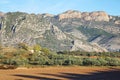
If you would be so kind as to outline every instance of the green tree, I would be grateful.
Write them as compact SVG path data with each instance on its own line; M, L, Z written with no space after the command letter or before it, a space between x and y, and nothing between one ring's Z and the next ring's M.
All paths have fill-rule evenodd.
M28 47L26 43L19 43L18 46L18 48L26 50L28 50Z
M42 51L40 50L42 49L40 45L37 44L33 46L33 50L36 52Z
M2 46L0 44L0 50L2 50Z
M43 48L40 50L46 54L49 54L51 51L47 48Z
M107 61L103 58L97 58L97 59L100 63L99 67L100 66L106 66L107 65Z

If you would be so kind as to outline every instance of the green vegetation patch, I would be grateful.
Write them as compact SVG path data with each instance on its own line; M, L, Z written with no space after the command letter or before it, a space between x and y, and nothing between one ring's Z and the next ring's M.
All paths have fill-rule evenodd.
M79 30L88 37L89 37L88 41L92 41L97 38L101 36L105 37L103 38L105 39L100 42L104 42L109 39L115 36L115 35L107 32L101 29L93 28L86 27L82 26L81 26L77 28Z
M14 12L14 13L11 13L11 12L8 13L6 15L7 15L5 21L6 22L6 28L5 29L8 34L11 32L12 29L12 27L15 27L15 25L12 24L15 24L18 18L19 19L18 24L21 22L21 20L24 20L25 19L25 16L21 16L24 15L25 13L22 13L22 12ZM21 18L20 17L21 17ZM20 18L20 19L19 18Z
M53 66L57 65L64 66L76 65L81 66L120 66L120 52L110 52L112 53L106 52L107 53L103 52L99 53L95 52L88 52L72 51L73 52L67 51L61 52L55 53L57 52L52 52L52 51L46 48L44 48L37 44L33 46L28 46L28 45L24 43L20 43L19 42L18 47L14 48L13 51L7 51L8 49L8 47L5 47L0 50L0 65L5 66L3 65L7 65L9 69L9 66L12 66L16 68L17 67L21 66L25 67L40 66ZM10 47L9 49L11 49ZM32 53L31 51L32 49Z

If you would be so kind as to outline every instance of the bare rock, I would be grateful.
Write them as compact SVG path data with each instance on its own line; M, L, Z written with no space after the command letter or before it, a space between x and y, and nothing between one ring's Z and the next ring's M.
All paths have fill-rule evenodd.
M92 13L84 12L82 14L82 18L87 21L93 20L94 21L109 21L109 17L108 14L104 13L106 12L100 11L96 11L98 12L90 12Z
M78 40L74 40L73 43L73 47L72 45L71 51L80 50L80 49L84 51L91 52L107 52L107 50L101 47L96 43L90 43L89 45L86 43Z
M58 16L59 20L65 19L78 18L88 21L92 20L95 21L109 21L109 15L103 11L99 11L88 13L90 12L84 12L82 13L78 11L72 10L68 10L70 11L67 11L59 15Z
M55 35L58 40L62 40L66 39L66 35L56 26L53 25L52 27L52 31L54 35Z
M116 23L114 24L120 24L120 20L118 20L114 22Z
M96 11L98 12L94 12L90 13L90 18L91 16L92 20L99 21L109 21L109 17L108 14L104 13L106 12L100 11Z
M81 18L81 12L72 10L68 10L70 11L67 11L59 15L58 16L59 20L65 19L68 18Z

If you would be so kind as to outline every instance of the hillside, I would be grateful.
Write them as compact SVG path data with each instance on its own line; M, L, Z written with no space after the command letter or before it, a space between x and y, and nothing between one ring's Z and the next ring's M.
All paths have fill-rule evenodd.
M49 13L43 14L31 14L20 12L14 12L4 13L0 12L0 44L3 46L15 46L19 43L23 42L28 44L30 45L39 44L43 47L46 47L52 49L50 50L58 51L62 51L67 50L67 51L71 50L72 51L76 50L92 52L99 52L116 51L120 51L120 17L116 16L112 16L102 11L90 12L81 12L73 10L70 10L63 13L57 15L47 14Z

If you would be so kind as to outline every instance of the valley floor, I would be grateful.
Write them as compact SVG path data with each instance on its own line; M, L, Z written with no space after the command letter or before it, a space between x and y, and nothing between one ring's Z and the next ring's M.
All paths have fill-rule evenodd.
M81 67L75 66L72 66L68 67L52 67L36 68L28 68L30 69L25 68L21 68L10 70L0 70L0 80L120 80L120 67L115 68L111 67L112 68L106 67Z

